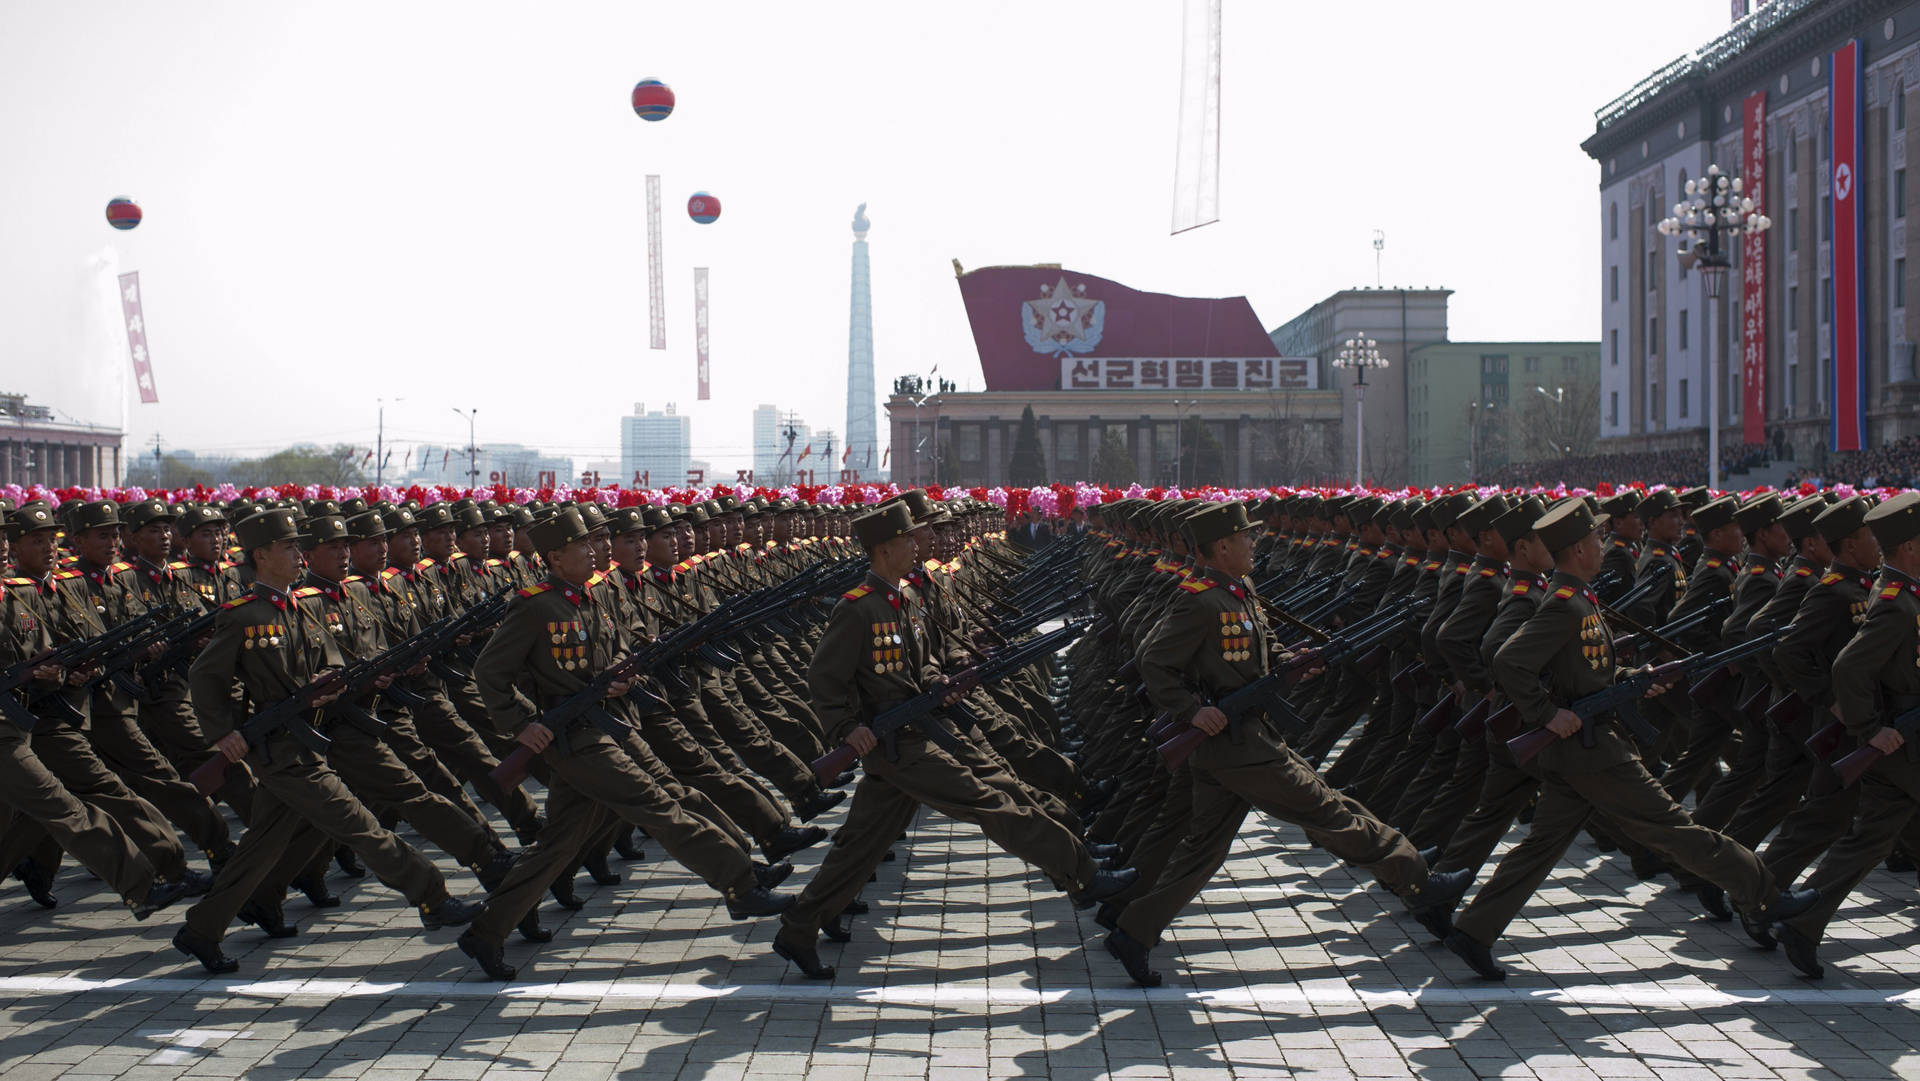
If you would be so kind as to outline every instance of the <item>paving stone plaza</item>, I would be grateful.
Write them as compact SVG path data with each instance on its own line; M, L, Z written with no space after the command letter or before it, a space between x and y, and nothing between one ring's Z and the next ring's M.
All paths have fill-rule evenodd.
M572 915L544 906L552 944L508 946L521 978L509 985L485 980L453 944L454 931L422 935L412 910L379 884L331 878L345 905L319 913L296 895L285 906L304 934L284 942L236 928L226 947L244 966L236 976L211 980L168 945L180 908L137 925L82 871L69 867L59 881L60 909L43 913L14 885L0 896L0 1078L10 1081L195 1078L358 1078L364 1081L924 1078L1536 1077L1541 1079L1920 1078L1920 907L1911 877L1876 871L1825 943L1826 980L1811 983L1748 943L1736 924L1707 923L1677 888L1634 882L1623 860L1578 843L1497 952L1515 971L1502 986L1478 983L1385 894L1307 844L1298 830L1253 817L1228 864L1155 954L1167 984L1142 992L1100 948L1100 928L1020 863L992 848L975 829L926 812L865 895L874 905L848 946L821 945L841 974L832 984L806 982L768 951L772 922L731 923L706 887L652 849L619 887L580 886L588 907ZM819 862L819 848L798 858L797 886ZM450 882L478 888L443 857Z

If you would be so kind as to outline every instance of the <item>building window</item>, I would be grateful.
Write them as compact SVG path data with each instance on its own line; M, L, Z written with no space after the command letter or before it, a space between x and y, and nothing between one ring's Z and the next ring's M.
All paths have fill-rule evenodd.
M1648 343L1648 356L1657 356L1660 351L1659 319L1657 315L1649 318Z
M1821 232L1820 239L1824 241L1831 241L1832 217L1831 196L1822 196L1820 202L1820 228Z
M1619 269L1617 265L1609 266L1609 279L1610 301L1619 301Z
M1153 425L1155 462L1170 462L1178 458L1178 428L1174 422L1159 422Z
M1540 369L1540 357L1529 356L1524 358L1523 363L1525 372L1530 373L1537 373Z
M1905 259L1895 259L1894 267L1893 296L1892 306L1896 308L1903 308L1905 303Z
M1616 202L1609 204L1609 240L1617 240L1618 236L1618 206Z
M1906 194L1905 189L1905 169L1899 169L1894 172L1893 189L1894 218L1903 219L1905 215Z
M1822 283L1821 306L1821 322L1824 326L1832 321L1832 307L1833 295L1831 278L1823 278Z
M1619 400L1619 395L1618 391L1613 391L1609 393L1609 415L1608 422L1609 426L1617 426L1619 422L1619 412L1618 408Z
M1798 372L1798 363L1788 363L1787 368L1787 376L1783 395L1786 414L1790 417L1797 402Z
M1788 251L1797 253L1799 232L1798 220L1799 212L1798 208L1791 208L1788 212Z
M1647 252L1647 276L1648 290L1652 291L1658 288L1659 250L1656 246Z
M1678 384L1678 408L1679 416L1685 419L1689 414L1689 380L1682 378Z
M1619 364L1619 331L1615 329L1610 332L1610 366L1616 366Z
M1895 131L1904 131L1905 125L1906 101L1906 92L1904 86L1895 85L1892 95L1893 107L1893 126Z
M1816 389L1816 406L1823 409L1829 398L1833 380L1832 358L1824 358L1818 362L1819 379Z
M1791 286L1788 293L1787 306L1787 330L1792 331L1797 330L1798 303L1798 286Z
M968 461L981 460L983 439L982 426L978 424L957 424L953 426L954 448L957 458Z
M1659 416L1659 383L1650 383L1648 388L1647 405L1647 418L1649 423L1655 423Z
M1562 361L1563 371L1569 373L1574 372L1578 364L1580 358L1572 356L1563 356Z
M1689 311L1683 308L1679 313L1678 324L1678 348L1685 351L1689 346Z
M1080 425L1067 423L1054 425L1054 449L1056 461L1062 465L1077 464L1080 458L1079 448L1080 442Z

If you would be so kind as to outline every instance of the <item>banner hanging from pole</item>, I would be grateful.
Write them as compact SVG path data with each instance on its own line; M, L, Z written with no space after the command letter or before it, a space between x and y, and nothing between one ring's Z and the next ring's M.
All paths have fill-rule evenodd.
M1182 56L1172 230L1175 234L1219 220L1219 154L1221 55L1221 0L1184 0Z
M1859 197L1864 99L1860 41L1855 38L1833 54L1830 67L1831 233L1833 316L1831 323L1833 365L1831 449L1837 452L1862 450L1864 442L1865 362L1864 216Z
M139 279L139 273L135 271L119 275L118 284L132 362L141 401L148 404L157 403L157 391L150 363Z
M664 280L661 229L661 179L659 175L648 175L646 179L650 336L650 348L658 350L666 349L665 323Z
M1766 346L1766 233L1747 233L1741 241L1740 265L1742 286L1739 334L1742 378L1741 397L1743 443L1750 445L1765 443L1767 355ZM1743 107L1744 169L1745 195L1753 201L1755 214L1765 214L1766 169L1765 122L1765 91L1756 91L1746 97Z
M708 268L697 267L693 269L694 279L696 354L697 362L698 400L710 400L709 338L708 333Z

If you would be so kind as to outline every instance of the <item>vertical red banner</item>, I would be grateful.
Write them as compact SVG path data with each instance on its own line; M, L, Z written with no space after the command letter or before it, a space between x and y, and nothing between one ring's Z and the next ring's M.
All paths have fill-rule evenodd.
M157 392L150 364L138 271L119 275L118 284L129 344L131 358L136 378L140 399L144 403L157 403Z
M710 400L709 342L708 331L708 267L695 267L694 272L695 318L698 400Z
M1742 292L1739 337L1742 363L1742 397L1743 443L1750 445L1765 442L1766 376L1767 372L1765 287L1767 278L1765 233L1752 233L1743 238L1741 253ZM1753 200L1755 214L1765 214L1766 202L1765 91L1758 91L1746 97L1743 106L1744 170L1745 195Z
M1858 451L1864 444L1865 360L1864 215L1859 196L1864 97L1861 45L1857 38L1833 54L1830 79L1832 258L1833 318L1831 324L1833 364L1831 450Z

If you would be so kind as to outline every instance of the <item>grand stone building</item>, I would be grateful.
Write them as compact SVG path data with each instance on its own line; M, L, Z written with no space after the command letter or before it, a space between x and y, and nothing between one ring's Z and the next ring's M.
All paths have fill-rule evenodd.
M1804 464L1824 460L1856 387L1860 387L1863 448L1920 433L1920 384L1915 381L1914 352L1920 329L1906 299L1918 285L1908 262L1909 155L1916 149L1908 119L1920 81L1920 4L1869 0L1772 0L1739 19L1725 35L1650 75L1597 113L1596 132L1581 146L1599 164L1602 310L1600 428L1603 450L1705 449L1708 352L1715 358L1722 448L1741 445L1750 433ZM1712 164L1762 186L1759 209L1774 220L1759 246L1743 240L1719 300L1709 305L1700 275L1679 266L1673 241L1656 233L1658 223ZM1835 231L1836 178L1840 200L1858 206L1859 221L1843 212L1838 260ZM1841 161L1833 153L1835 77L1840 78ZM1850 342L1845 332L1857 310L1860 330ZM1856 236L1860 258L1845 258ZM1857 157L1844 151L1857 132ZM1844 108L1857 86L1858 109Z
M22 394L0 394L0 484L98 487L119 485L124 475L123 434L120 430L58 420L48 407L30 404Z

